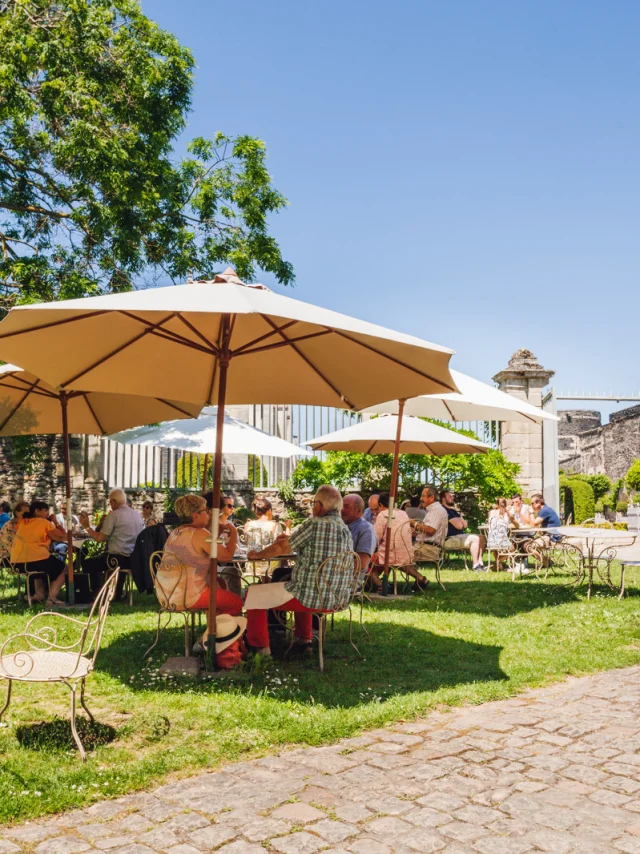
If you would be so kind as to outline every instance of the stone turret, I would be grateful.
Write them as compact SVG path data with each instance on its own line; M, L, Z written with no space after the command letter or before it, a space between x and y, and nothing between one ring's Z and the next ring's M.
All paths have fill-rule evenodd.
M543 491L543 449L542 426L531 422L503 422L501 448L506 458L521 465L521 472L518 479L527 494ZM496 374L493 378L501 390L538 407L542 406L542 391L555 372L544 368L530 350L520 348L511 357L506 368Z

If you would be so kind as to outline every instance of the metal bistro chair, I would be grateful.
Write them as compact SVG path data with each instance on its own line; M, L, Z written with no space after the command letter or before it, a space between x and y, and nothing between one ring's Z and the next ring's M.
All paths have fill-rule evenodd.
M118 576L116 570L99 592L86 621L80 620L59 612L42 611L27 622L24 632L13 636L6 640L0 649L0 678L8 681L7 699L0 713L0 721L10 703L13 682L65 683L69 688L71 693L70 721L73 737L84 763L86 754L76 728L76 691L80 684L80 701L92 724L95 718L86 706L84 694L86 677L93 671L100 645L109 608L115 592ZM76 635L75 639L67 640L65 629Z
M446 528L445 530L445 536L439 543L433 542L423 544L415 542L413 554L414 561L414 565L421 564L433 563L435 571L436 583L445 591L447 591L441 579L441 570L444 564L445 559L444 540L446 537ZM415 551L422 545L430 546L434 551L432 557L416 557Z
M184 619L185 639L185 658L190 656L195 633L195 622L197 613L199 622L204 609L188 609L186 603L188 588L188 568L176 559L173 564L176 570L176 577L170 588L163 586L157 577L157 570L163 558L164 551L156 551L150 555L149 562L150 574L153 581L154 589L159 606L157 631L155 640L142 657L146 658L157 645L162 631L168 627L174 614L178 614ZM171 602L171 597L179 588L184 578L184 592L181 603L175 604ZM162 614L167 614L168 618L164 626L162 626Z
M319 656L319 671L324 672L324 659L323 640L326 633L326 620L328 616L333 616L338 612L349 611L349 641L359 656L359 651L353 640L352 633L352 617L351 604L359 585L362 573L359 557L354 551L347 551L325 559L318 567L316 571L316 587L321 602L327 606L323 609L310 612L319 618L318 640ZM294 638L287 652L293 647Z
M29 571L27 561L14 561L7 560L4 567L5 579L3 585L3 593L9 579L14 579L17 587L17 595L19 600L21 591L21 580L25 579L25 590L29 608L33 603L33 598L31 592L31 583L32 579L39 578L43 579L48 596L50 586L48 577L45 573ZM26 542L20 538L18 534L15 534L13 544L22 544L21 553L26 554ZM63 568L63 564L61 562L61 572Z

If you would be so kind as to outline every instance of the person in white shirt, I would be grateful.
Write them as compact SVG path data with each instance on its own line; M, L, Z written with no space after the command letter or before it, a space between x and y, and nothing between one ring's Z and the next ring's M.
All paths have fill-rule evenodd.
M416 543L414 549L414 559L418 561L437 560L446 538L448 525L448 514L438 499L438 491L433 486L428 486L423 489L421 497L421 505L426 510L423 521L411 520L410 525L417 532Z

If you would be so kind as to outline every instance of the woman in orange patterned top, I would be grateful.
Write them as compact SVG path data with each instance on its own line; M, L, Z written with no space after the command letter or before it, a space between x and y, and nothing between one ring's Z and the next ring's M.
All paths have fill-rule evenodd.
M210 516L204 496L189 494L178 498L174 506L181 523L169 536L165 545L162 561L157 571L158 595L166 600L166 604L180 610L208 609L209 599ZM237 615L242 611L242 598L221 587L219 582L216 594L216 612ZM220 523L219 533L228 535L226 542L218 544L218 560L233 560L237 541L237 531L231 523Z
M36 500L31 503L28 513L24 513L18 524L11 550L11 562L18 570L41 573L49 578L49 594L46 605L65 604L57 598L65 580L65 564L50 553L51 543L66 541L66 534L49 521L50 507L47 502ZM33 601L42 602L46 599L44 585L41 578L34 578L36 592Z

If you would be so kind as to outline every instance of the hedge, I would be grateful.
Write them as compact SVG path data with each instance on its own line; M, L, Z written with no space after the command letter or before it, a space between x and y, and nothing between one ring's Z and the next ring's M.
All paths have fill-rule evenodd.
M560 486L563 498L565 517L567 518L571 515L574 524L580 524L586 520L595 517L595 502L593 489L590 484L583 480L568 477L563 475L560 479Z

